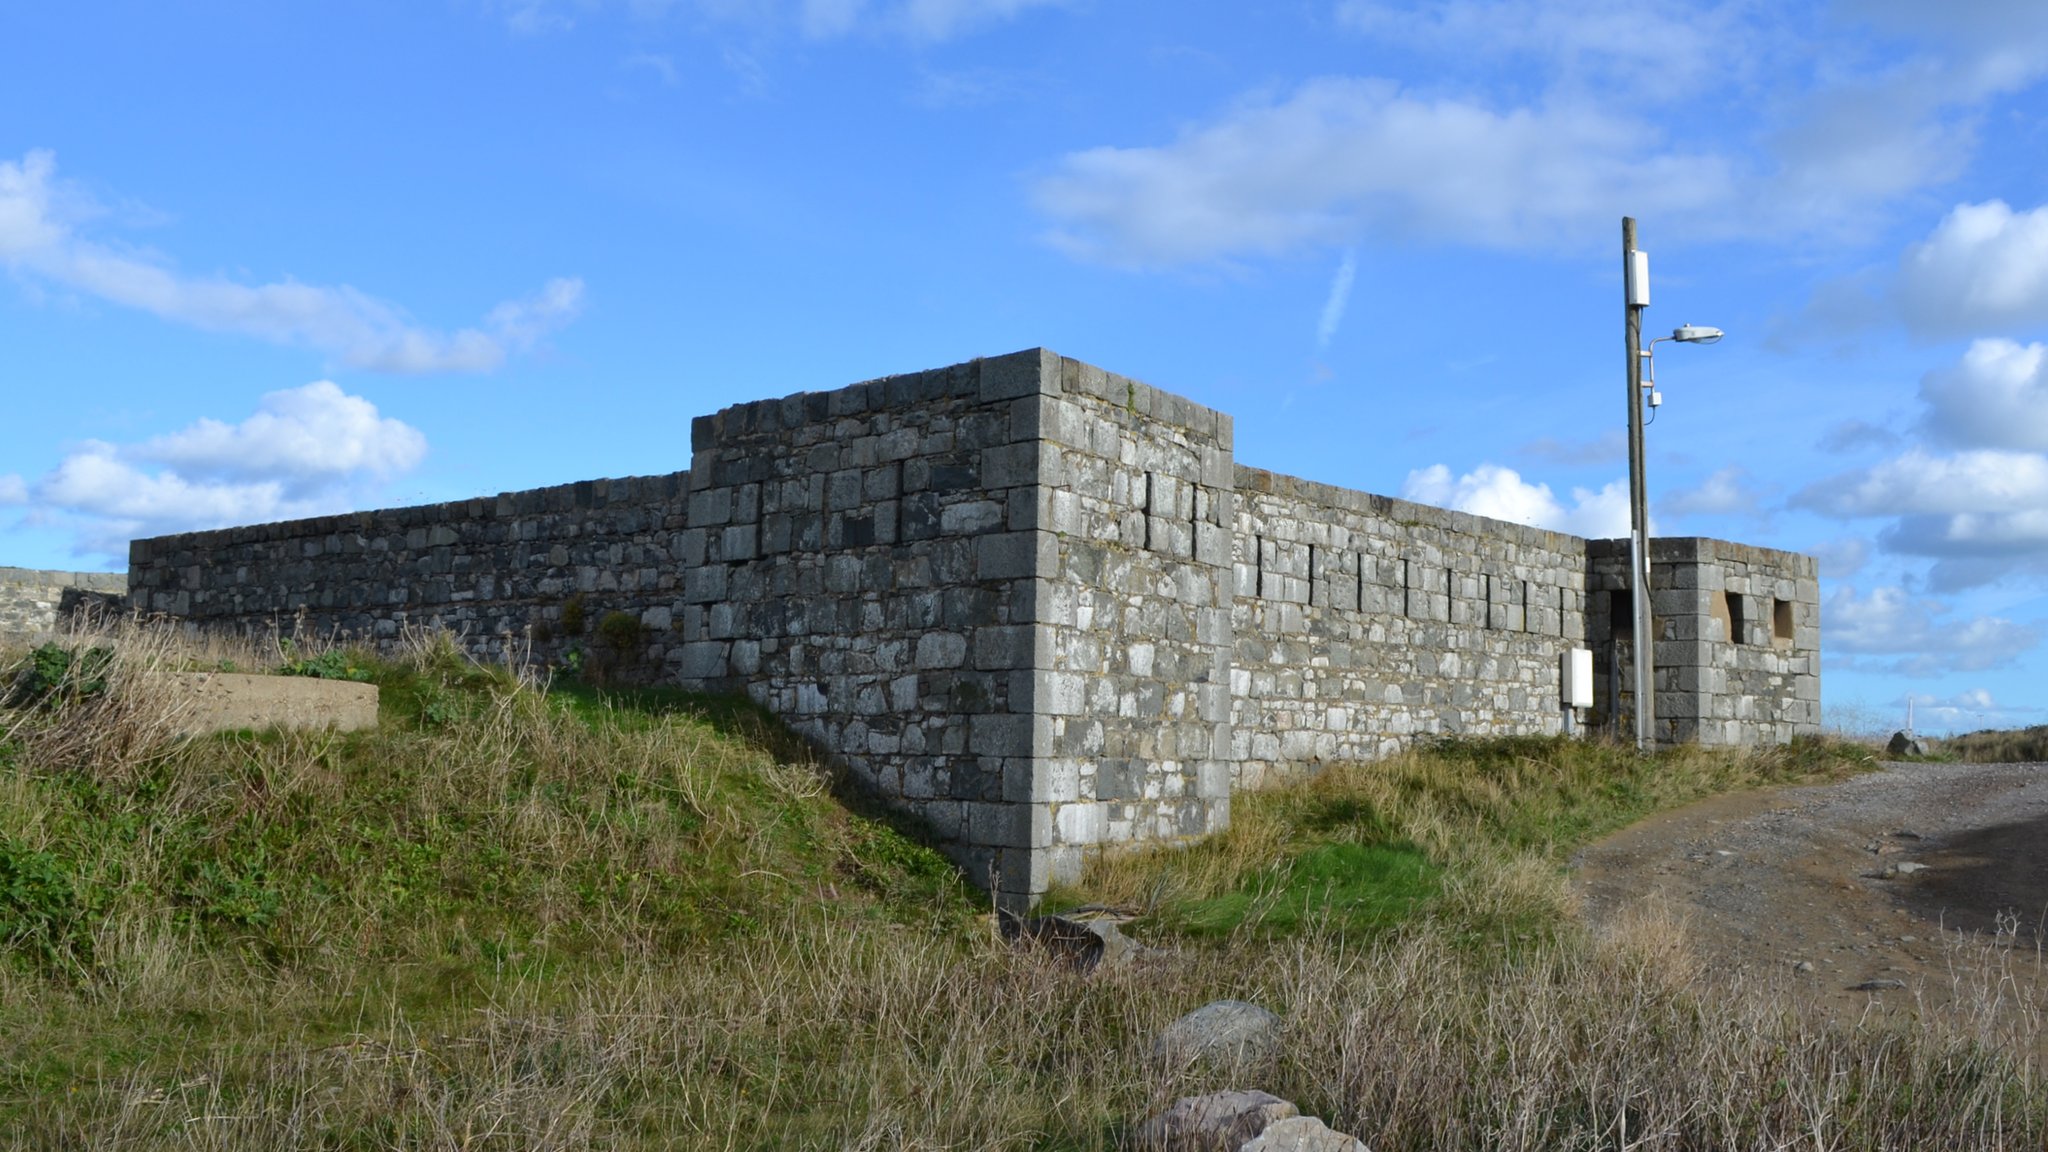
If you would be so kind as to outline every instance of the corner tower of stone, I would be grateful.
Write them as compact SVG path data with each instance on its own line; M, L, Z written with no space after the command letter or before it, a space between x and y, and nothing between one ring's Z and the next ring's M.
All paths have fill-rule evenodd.
M1088 851L1111 843L1196 838L1228 824L1231 430L1228 416L1041 349L821 393L737 406L695 423L687 520L708 563L689 571L672 660L684 685L745 692L837 756L871 789L923 817L972 877L1013 903L1027 903L1055 880L1076 877Z

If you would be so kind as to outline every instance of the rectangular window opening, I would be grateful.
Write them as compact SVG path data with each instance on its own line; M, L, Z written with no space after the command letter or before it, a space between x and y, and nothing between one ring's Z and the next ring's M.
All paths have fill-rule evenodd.
M1773 608L1772 634L1774 643L1780 646L1790 646L1794 639L1794 609L1793 602L1782 599L1774 599Z
M1609 591L1609 615L1611 632L1617 638L1632 634L1634 625L1633 614L1633 595L1630 589L1625 588Z
M1744 644L1748 642L1745 625L1743 598L1738 592L1723 592L1730 642L1737 644Z

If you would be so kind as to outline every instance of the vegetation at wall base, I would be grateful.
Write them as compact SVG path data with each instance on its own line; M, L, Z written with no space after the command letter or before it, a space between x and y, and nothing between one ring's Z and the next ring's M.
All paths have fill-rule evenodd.
M1120 1148L1137 1120L1181 1093L1260 1086L1386 1149L2040 1147L2045 1107L2025 1051L2039 1012L2016 1003L1948 1024L1834 1023L1765 988L1732 994L1705 981L1685 952L1682 926L1650 916L1596 939L1571 917L1559 869L1576 845L1645 813L1732 786L1839 778L1863 753L1820 745L1739 756L1680 750L1646 762L1623 750L1542 740L1456 743L1238 798L1232 833L1205 846L1104 860L1067 899L1141 903L1151 912L1128 930L1171 951L1163 960L1089 973L995 940L984 903L910 828L867 807L773 720L744 702L576 685L549 691L429 641L390 661L350 655L381 687L384 723L363 734L259 732L180 741L146 717L144 663L201 660L127 636L79 640L114 650L104 693L61 710L15 707L0 715L0 1125L8 1146L582 1148ZM1285 1055L1273 1065L1201 1070L1156 1064L1151 1039L1181 1012L1224 996L1257 1001L1288 1017ZM67 726L131 724L129 740Z

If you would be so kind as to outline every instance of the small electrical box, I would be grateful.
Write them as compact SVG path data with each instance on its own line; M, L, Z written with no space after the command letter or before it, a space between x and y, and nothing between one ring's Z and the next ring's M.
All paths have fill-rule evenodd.
M1574 709L1587 709L1593 706L1593 654L1588 648L1573 648L1560 654L1560 701L1563 706Z
M1633 307L1647 307L1650 302L1649 273L1649 259L1647 251L1636 250L1630 253L1630 258L1627 269L1627 304Z

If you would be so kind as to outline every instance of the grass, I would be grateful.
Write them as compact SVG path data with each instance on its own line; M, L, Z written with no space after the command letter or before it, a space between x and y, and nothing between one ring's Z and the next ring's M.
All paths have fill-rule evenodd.
M1335 765L1295 785L1233 798L1230 830L1179 852L1124 855L1097 861L1077 887L1052 894L1053 907L1099 901L1139 906L1173 930L1205 934L1293 932L1320 916L1351 934L1394 928L1420 916L1456 926L1460 936L1483 941L1549 934L1573 921L1558 878L1571 851L1650 814L1711 795L1765 785L1832 781L1876 765L1871 752L1860 744L1826 738L1732 754L1688 746L1642 758L1629 748L1540 736L1444 742L1379 763Z
M1821 744L1746 756L1680 751L1645 762L1624 751L1542 740L1450 745L1237 799L1232 832L1195 848L1104 860L1064 899L1140 902L1152 912L1130 930L1173 951L1165 961L1087 974L996 942L974 894L915 836L851 798L789 735L748 705L661 692L550 691L427 642L393 661L352 658L378 681L387 707L379 730L345 736L256 732L186 741L150 709L149 670L202 658L146 632L99 640L117 651L105 692L0 712L0 1144L24 1148L1123 1148L1136 1121L1181 1093L1260 1086L1385 1149L2039 1148L2046 1107L2031 1059L2040 1017L2012 940L1960 943L1983 981L1967 1012L1916 1020L1832 1021L1781 988L1717 984L1690 961L1682 922L1650 912L1596 936L1574 919L1560 865L1580 843L1645 813L1718 790L1853 772L1860 752ZM1265 1067L1177 1068L1151 1062L1151 1038L1179 1013L1223 996L1257 1001L1287 1017L1285 1057Z
M2048 726L2034 726L2022 729L1978 731L1946 738L1936 743L1935 749L1943 758L1973 763L2031 763L2048 761Z

